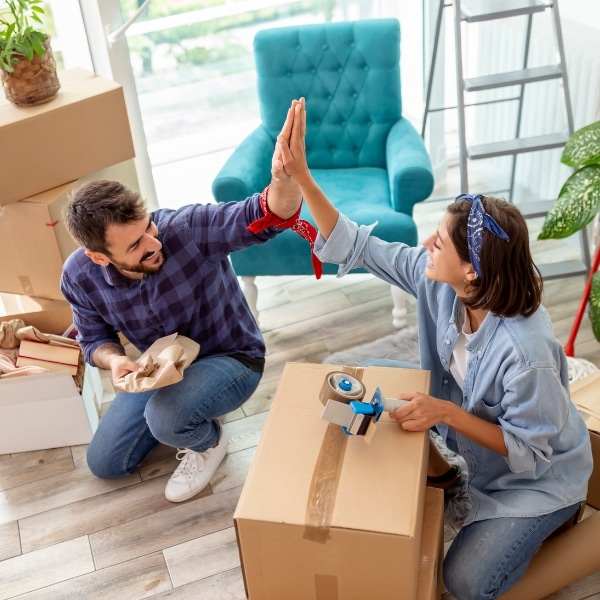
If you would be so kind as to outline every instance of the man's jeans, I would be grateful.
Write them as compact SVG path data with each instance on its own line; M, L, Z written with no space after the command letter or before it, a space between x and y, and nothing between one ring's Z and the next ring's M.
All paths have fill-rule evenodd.
M182 382L151 391L139 393L118 392L100 422L97 430L88 448L87 459L90 470L97 476L103 478L115 478L131 474L160 443L177 448L184 448L202 452L214 446L219 439L220 427L217 418L238 408L250 397L257 387L262 374L251 370L235 359L223 356L198 359L186 368Z

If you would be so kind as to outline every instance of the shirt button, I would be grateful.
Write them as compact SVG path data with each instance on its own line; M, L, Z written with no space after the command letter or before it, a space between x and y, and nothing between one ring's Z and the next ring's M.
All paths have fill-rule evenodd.
M452 342L448 339L446 339L444 343L448 345Z
M442 363L445 364L448 362L444 359L442 359Z
M482 351L480 350L478 350L477 353L478 356L481 356L482 355Z
M448 383L448 379L445 379L444 378L443 383L447 385Z

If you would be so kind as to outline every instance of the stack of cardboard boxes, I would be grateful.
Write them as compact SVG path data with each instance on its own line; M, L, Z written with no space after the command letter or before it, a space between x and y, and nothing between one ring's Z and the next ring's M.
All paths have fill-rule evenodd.
M72 323L71 309L61 293L59 284L63 262L76 247L63 222L61 211L71 192L83 182L92 179L117 179L135 189L139 189L134 160L134 149L122 86L77 67L60 73L61 89L57 97L47 104L25 108L14 107L4 98L0 98L0 163L2 167L2 183L0 191L0 262L2 269L0 280L0 322L18 318L46 333L62 334ZM86 367L81 395L69 373L54 373L23 377L0 378L0 454L87 443L98 423L98 408L103 391L101 378L94 369Z

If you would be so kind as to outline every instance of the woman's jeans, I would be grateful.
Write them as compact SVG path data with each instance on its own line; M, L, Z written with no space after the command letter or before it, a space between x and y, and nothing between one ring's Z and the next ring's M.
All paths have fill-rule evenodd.
M115 478L131 474L160 443L177 448L184 448L202 452L214 446L219 439L220 427L217 418L238 408L250 397L257 387L262 374L251 370L235 359L223 356L200 358L186 368L183 381L152 391L137 393L118 392L101 420L87 451L88 466L95 475L102 478Z
M549 514L536 517L504 517L479 521L463 527L458 533L447 552L443 567L444 582L449 592L459 600L492 600L505 593L522 577L542 542L579 510L581 502ZM363 362L361 366L370 366L418 368L417 366L390 359L375 359Z
M449 549L443 565L444 582L449 592L459 600L492 600L507 592L524 574L542 542L579 510L581 502L550 514L534 517L504 517L473 522L460 530Z

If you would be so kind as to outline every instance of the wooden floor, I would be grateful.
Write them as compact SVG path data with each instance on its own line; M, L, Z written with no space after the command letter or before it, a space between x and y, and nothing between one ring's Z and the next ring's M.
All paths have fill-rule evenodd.
M94 478L86 467L84 446L0 456L0 600L15 598L31 600L94 599L134 600L142 598L188 600L241 599L245 597L232 521L232 516L257 444L285 361L321 362L328 355L391 333L391 299L387 285L369 276L357 274L338 280L330 275L317 282L311 277L260 278L260 321L268 349L266 370L259 388L243 408L227 416L225 427L231 441L229 454L209 486L200 496L181 504L172 504L163 497L165 484L176 465L174 449L160 447L139 471L124 480L105 481ZM584 286L580 278L548 281L544 300L551 313L558 338L565 342ZM554 600L578 600L600 597L600 572L550 596ZM600 366L600 344L594 340L586 316L578 337L576 354ZM436 209L420 207L421 235L428 234L431 223L437 223ZM409 302L408 324L415 323L414 302Z

